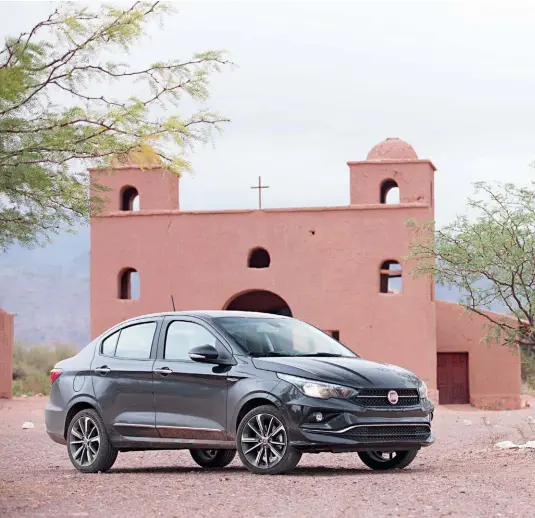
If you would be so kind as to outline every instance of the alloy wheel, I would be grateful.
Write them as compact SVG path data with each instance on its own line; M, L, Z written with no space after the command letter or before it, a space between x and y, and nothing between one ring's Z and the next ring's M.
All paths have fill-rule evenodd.
M69 446L72 458L79 466L89 466L94 462L98 455L100 447L100 435L96 422L90 417L86 416L82 416L71 426Z
M203 458L203 460L207 461L211 461L212 460L216 457L219 450L211 449L204 449L202 450L197 450L198 455Z
M368 453L371 458L378 462L388 462L392 460L396 457L396 452L388 452L372 451L368 452Z
M270 414L264 413L260 413L251 417L243 429L240 440L243 454L252 465L260 469L268 469L273 467L281 461L287 449L287 435L284 426L278 418Z

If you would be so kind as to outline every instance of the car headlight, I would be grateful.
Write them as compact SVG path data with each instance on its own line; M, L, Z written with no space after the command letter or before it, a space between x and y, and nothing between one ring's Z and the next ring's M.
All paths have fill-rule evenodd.
M428 392L427 385L424 383L426 382L422 382L418 389L420 399L424 399L428 397Z
M284 380L298 388L303 394L309 397L325 399L332 398L348 398L357 394L357 391L347 387L338 385L320 382L294 376L285 374L277 373L277 375L280 379Z

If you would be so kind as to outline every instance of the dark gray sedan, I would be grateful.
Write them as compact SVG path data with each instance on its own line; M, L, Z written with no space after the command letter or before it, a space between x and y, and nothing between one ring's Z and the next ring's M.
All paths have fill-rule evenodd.
M416 375L402 368L367 361L315 327L293 318L259 313L223 311L199 311L152 314L125 321L102 334L74 357L58 363L51 372L52 387L46 413L46 431L54 441L66 445L71 462L78 470L89 473L110 470L120 452L139 450L189 449L195 462L206 468L222 468L232 461L237 451L247 470L259 474L286 473L297 465L303 453L334 452L357 452L361 460L372 469L382 470L406 467L413 461L419 449L435 442L431 426L434 408L427 396L427 387Z

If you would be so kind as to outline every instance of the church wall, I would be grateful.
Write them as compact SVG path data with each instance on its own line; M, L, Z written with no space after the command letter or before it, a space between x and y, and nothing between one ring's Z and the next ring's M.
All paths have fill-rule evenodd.
M461 315L458 305L434 301L434 279L410 276L411 267L404 266L410 239L406 222L413 218L422 223L434 220L434 165L428 160L420 160L412 147L399 139L390 138L373 147L365 161L348 162L350 179L350 206L288 209L182 212L178 210L178 178L159 169L142 171L130 166L120 168L114 175L100 177L99 181L112 188L103 212L91 220L91 333L94 337L120 321L142 314L172 310L171 295L177 310L224 309L237 296L253 290L264 290L274 293L288 304L294 317L304 320L326 331L339 333L340 341L368 359L403 366L413 371L427 383L432 401L438 402L437 379L437 356L440 352L440 373L441 399L468 402L485 408L517 408L520 404L520 359L504 347L482 345L482 320ZM403 293L385 293L385 283L380 283L380 270L387 271L393 260L403 267ZM269 268L248 268L248 258L255 247L269 251ZM129 283L121 281L139 273L141 292L139 300L132 300L133 292ZM254 299L259 308L271 295L264 293ZM135 193L140 211L130 203ZM91 175L94 181L98 171L92 170ZM398 205L391 195L399 195Z

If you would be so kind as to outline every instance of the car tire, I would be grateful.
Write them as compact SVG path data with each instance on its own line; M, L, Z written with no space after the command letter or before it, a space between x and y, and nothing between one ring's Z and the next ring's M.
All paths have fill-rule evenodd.
M366 451L357 453L363 463L370 468L374 470L382 470L403 469L413 462L419 450L415 449L415 450L400 451L394 452L370 452Z
M67 449L70 460L74 467L80 471L86 473L106 472L112 467L116 460L119 451L111 444L109 437L102 419L96 410L92 409L86 409L77 413L73 418L69 424L67 434Z
M223 468L230 464L236 456L236 450L196 449L190 449L191 456L198 465L204 468Z
M302 453L290 446L289 437L289 432L284 415L275 406L265 405L253 409L245 415L238 426L237 437L237 451L244 466L251 472L255 474L268 474L272 475L286 473L294 469L300 461Z

